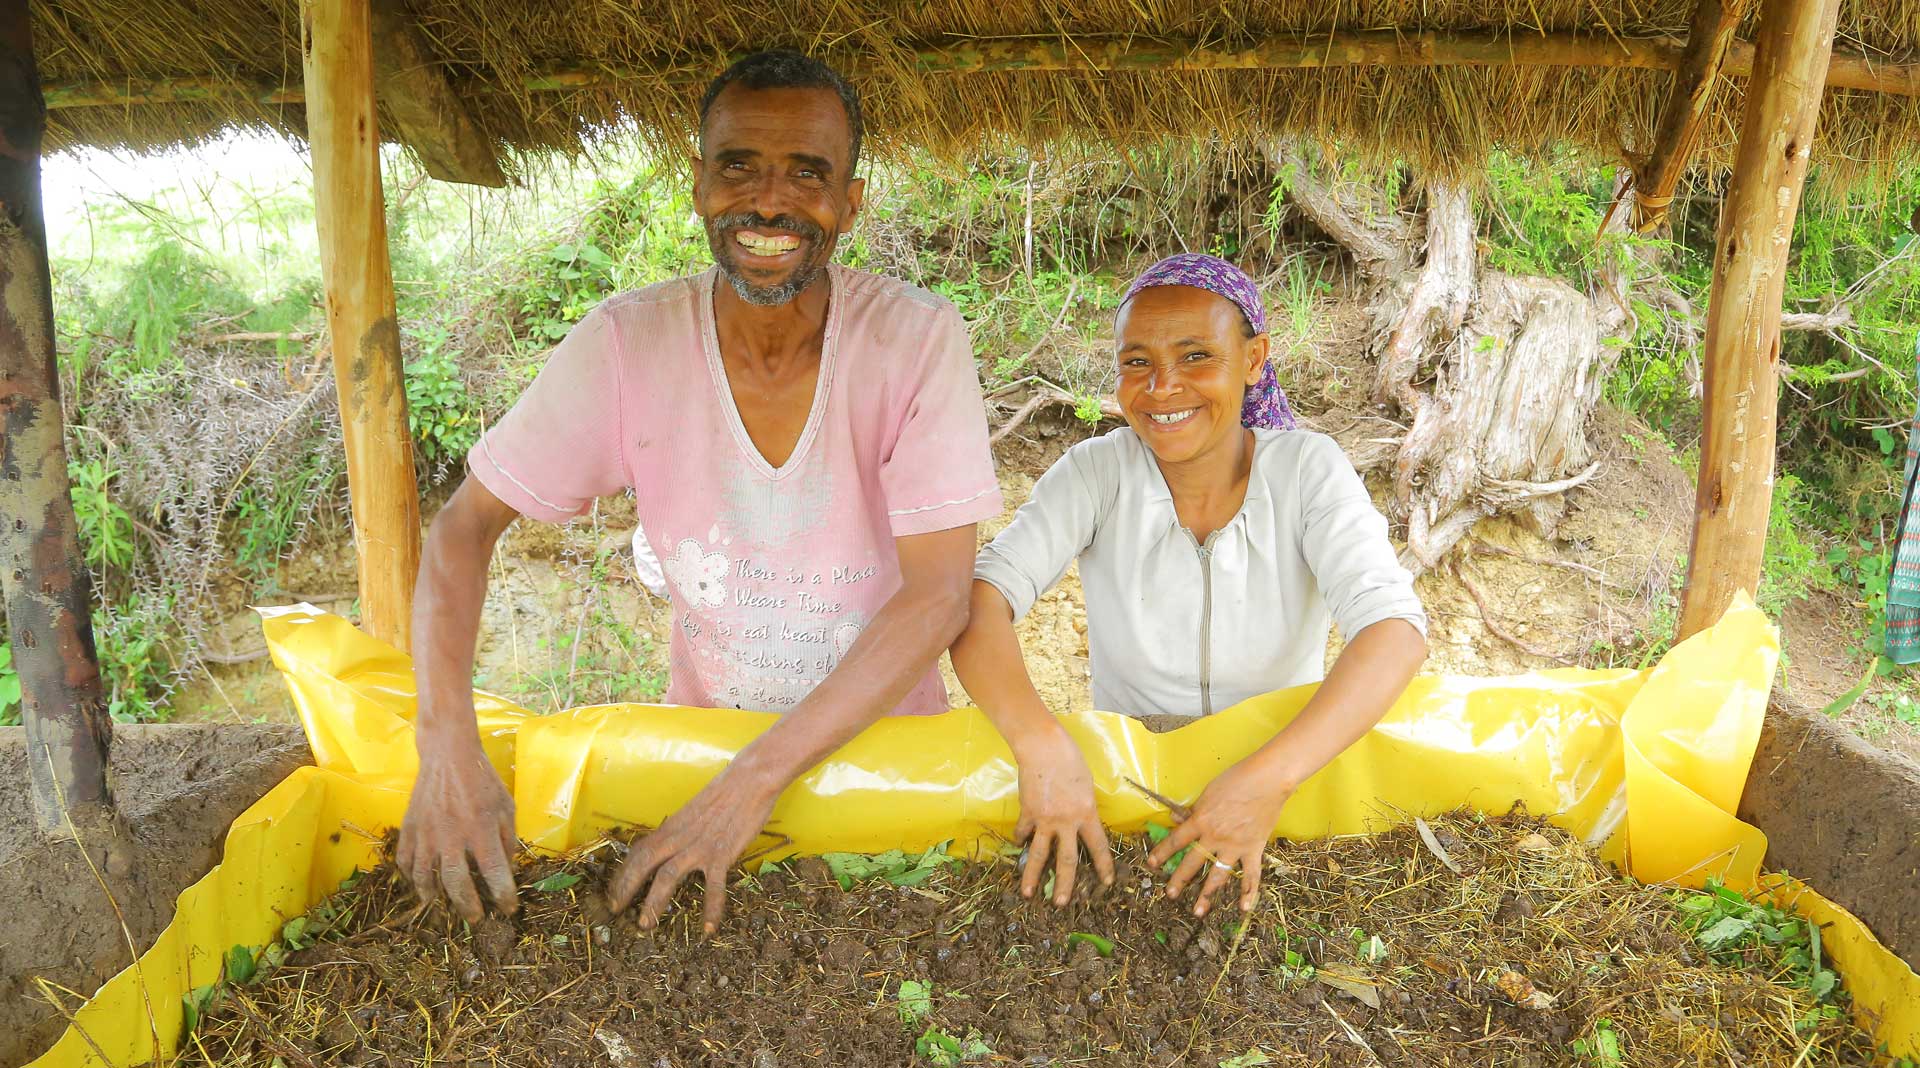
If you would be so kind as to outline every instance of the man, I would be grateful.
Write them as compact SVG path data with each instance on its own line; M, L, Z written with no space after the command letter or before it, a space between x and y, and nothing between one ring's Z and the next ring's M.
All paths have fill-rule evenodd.
M516 516L565 522L603 495L632 488L645 535L661 556L672 602L669 703L782 711L783 717L677 813L637 844L609 891L616 912L648 886L639 922L653 926L683 879L704 878L706 930L715 930L723 912L727 871L762 829L777 797L793 781L884 714L942 712L948 704L934 661L964 627L978 522L1002 509L965 325L951 304L903 283L831 265L836 239L851 227L862 205L860 104L854 90L830 68L796 53L766 52L739 61L712 83L703 100L693 193L717 266L703 274L608 298L576 325L511 412L468 455L470 476L431 524L415 604L420 772L402 829L398 861L427 899L442 893L469 919L482 914L469 860L497 908L514 911L512 799L481 753L471 699L472 658L492 546Z

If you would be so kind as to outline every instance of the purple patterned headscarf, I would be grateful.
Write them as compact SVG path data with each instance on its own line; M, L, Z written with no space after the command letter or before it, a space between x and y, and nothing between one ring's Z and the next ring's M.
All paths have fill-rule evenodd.
M1204 289L1228 300L1240 310L1256 334L1266 333L1266 318L1257 287L1243 271L1223 259L1199 253L1182 253L1162 259L1147 269L1130 284L1121 301L1122 306L1144 288L1175 285ZM1246 427L1291 430L1296 428L1297 422L1284 392L1278 384L1274 364L1267 361L1260 382L1248 389L1243 403L1242 422Z

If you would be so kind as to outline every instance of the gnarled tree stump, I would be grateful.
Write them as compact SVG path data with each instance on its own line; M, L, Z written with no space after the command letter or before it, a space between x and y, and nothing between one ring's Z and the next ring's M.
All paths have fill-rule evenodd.
M1550 534L1565 511L1564 493L1597 474L1585 432L1611 364L1606 340L1631 328L1618 280L1604 277L1598 295L1587 295L1558 279L1513 276L1480 266L1471 194L1459 185L1434 180L1419 191L1420 211L1405 211L1380 184L1343 176L1320 159L1291 145L1272 150L1286 180L1290 202L1351 254L1370 295L1371 351L1378 359L1372 399L1406 423L1391 462L1390 518L1404 525L1408 543L1402 561L1417 572L1435 567L1478 520L1514 512L1541 534Z

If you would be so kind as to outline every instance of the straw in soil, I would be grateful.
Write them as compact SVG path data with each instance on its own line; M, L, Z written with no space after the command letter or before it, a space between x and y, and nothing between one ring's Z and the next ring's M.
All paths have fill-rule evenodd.
M605 923L597 902L624 848L608 842L574 856L525 863L520 915L466 927L440 908L420 912L390 864L359 879L312 914L308 934L319 939L248 985L234 987L182 1056L183 1063L397 1065L897 1065L906 1063L1468 1065L1867 1064L1871 1041L1763 957L1746 969L1713 964L1683 925L1671 892L1622 879L1568 836L1533 818L1456 815L1380 834L1274 845L1260 910L1245 922L1229 907L1202 921L1163 898L1164 877L1146 867L1144 840L1119 844L1115 886L1081 891L1065 910L1020 900L1008 858L946 866L917 886L863 881L844 891L825 861L805 858L734 879L729 920L713 939L699 938L697 901L686 893L657 933L640 933L627 916Z

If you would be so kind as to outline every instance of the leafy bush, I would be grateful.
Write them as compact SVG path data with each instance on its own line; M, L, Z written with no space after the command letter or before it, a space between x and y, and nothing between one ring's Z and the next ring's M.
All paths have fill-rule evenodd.
M18 675L11 663L11 644L0 634L0 726L17 725L20 721L22 692Z
M459 463L478 439L482 416L464 382L458 362L446 347L450 335L439 323L429 322L410 328L414 357L404 368L410 430L416 442L419 461L436 472Z
M1803 598L1813 591L1834 588L1836 584L1829 557L1820 544L1803 533L1808 514L1804 485L1798 476L1785 474L1777 477L1770 506L1763 580L1755 598L1764 611L1777 618L1791 602Z

